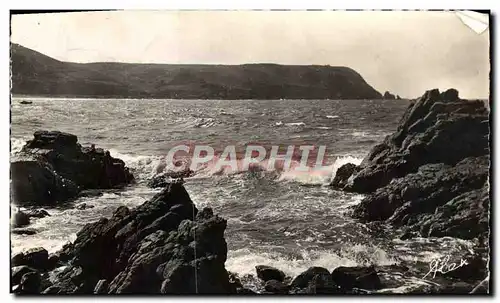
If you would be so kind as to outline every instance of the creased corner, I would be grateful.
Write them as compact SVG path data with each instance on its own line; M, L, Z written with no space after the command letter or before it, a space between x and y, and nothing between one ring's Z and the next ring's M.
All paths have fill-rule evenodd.
M481 34L486 31L489 27L489 15L484 13L480 13L472 11L457 11L456 14L463 23L472 30L478 34Z

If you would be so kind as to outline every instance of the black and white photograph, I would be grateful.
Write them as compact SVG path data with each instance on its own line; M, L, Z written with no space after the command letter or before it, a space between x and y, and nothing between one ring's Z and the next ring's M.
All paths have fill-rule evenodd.
M270 297L413 295L492 295L491 272L492 218L492 92L491 35L493 14L489 11L447 10L155 10L57 11L10 11L9 59L10 103L10 251L10 296L207 295Z

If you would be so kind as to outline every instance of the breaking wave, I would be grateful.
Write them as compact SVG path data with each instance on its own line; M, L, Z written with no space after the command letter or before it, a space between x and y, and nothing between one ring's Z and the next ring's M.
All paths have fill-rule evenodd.
M351 163L358 165L362 162L362 157L345 155L343 156L338 156L332 164L326 166L314 167L308 167L308 171L300 171L296 168L301 164L297 161L292 160L289 170L283 167L283 161L277 161L274 166L269 167L269 163L267 159L257 163L252 163L249 167L245 167L243 159L234 160L233 165L228 165L222 166L217 164L217 156L210 162L201 164L195 169L193 178L207 178L219 176L228 176L244 174L255 174L257 173L266 178L280 182L295 182L307 185L326 185L330 183L335 176L337 170L344 164ZM109 150L112 156L122 159L131 170L139 181L148 179L158 174L166 172L173 171L173 165L166 163L165 157L161 156L155 156L133 155L121 153L115 150ZM180 160L187 167L188 159L182 159Z

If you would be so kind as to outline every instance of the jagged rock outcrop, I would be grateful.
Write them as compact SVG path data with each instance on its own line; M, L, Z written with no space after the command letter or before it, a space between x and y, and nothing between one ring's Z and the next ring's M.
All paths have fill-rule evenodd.
M124 294L129 293L236 293L235 287L229 280L229 275L224 266L227 255L227 245L224 238L224 232L227 221L212 213L211 209L206 208L199 212L181 183L171 183L150 200L132 210L123 206L118 208L110 219L103 218L96 222L88 224L78 232L75 242L67 245L57 253L58 261L67 267L54 275L54 283L45 289L39 289L42 293L77 294L108 293Z
M338 169L338 179L342 181L331 185L344 190L369 194L362 202L353 208L353 216L364 221L385 221L406 231L405 237L414 236L449 236L470 239L481 237L487 238L489 215L489 114L483 101L477 100L472 101L459 99L458 91L450 89L442 93L435 89L426 92L422 97L410 104L401 121L396 132L374 147L357 168L347 165Z
M77 143L77 136L57 131L36 131L34 135L34 139L27 142L20 152L11 158L12 201L17 205L49 205L65 201L77 195L80 190L89 189L103 189L120 187L133 182L133 177L122 160L111 157L108 152L99 148L89 147L83 147Z

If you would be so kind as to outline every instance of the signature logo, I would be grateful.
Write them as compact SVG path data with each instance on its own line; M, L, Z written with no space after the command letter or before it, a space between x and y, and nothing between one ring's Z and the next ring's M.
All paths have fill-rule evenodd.
M432 275L432 278L435 278L437 273L445 274L452 271L469 264L466 260L462 259L461 258L459 263L450 262L451 257L448 255L446 256L441 258L437 258L431 261L429 265L429 271L423 278L424 280L427 276Z

